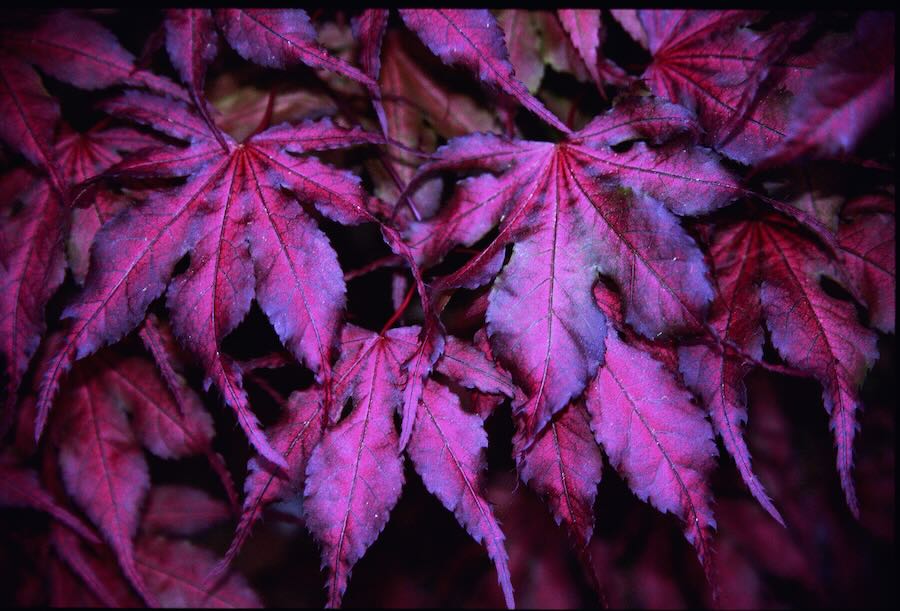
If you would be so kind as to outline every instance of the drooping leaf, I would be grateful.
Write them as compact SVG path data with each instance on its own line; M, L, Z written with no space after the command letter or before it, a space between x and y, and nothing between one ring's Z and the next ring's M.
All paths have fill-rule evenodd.
M839 274L822 250L789 224L771 218L753 228L759 235L765 272L761 280L760 297L767 326L770 330L773 345L787 362L814 377L822 384L824 405L831 418L831 428L835 437L838 470L849 508L858 515L858 507L851 474L853 462L853 440L857 429L856 412L859 407L859 388L866 373L877 357L876 334L859 324L854 304L829 296L820 285L823 274L839 280Z
M591 294L599 272L614 278L627 304L627 321L647 337L700 327L705 307L712 295L699 251L671 213L695 214L719 208L735 196L738 186L709 151L648 147L639 142L620 154L612 145L640 136L656 143L669 134L683 132L687 117L676 107L650 100L636 104L644 110L636 120L630 117L631 102L595 119L568 142L557 144L511 140L480 134L455 139L438 152L438 159L424 166L419 177L441 169L486 169L502 173L499 179L490 174L465 180L447 206L431 221L411 225L408 235L417 256L428 264L439 260L456 244L471 245L499 223L499 235L461 269L435 283L438 289L483 285L501 270L505 245L515 242L513 253L493 287L486 316L488 332L494 351L529 397L515 408L528 416L522 432L530 442L557 411L580 393L601 363L605 321Z
M688 387L696 392L709 412L711 420L727 451L734 459L741 476L751 493L775 520L783 524L783 519L772 503L759 480L752 470L750 453L743 436L742 427L747 419L747 391L743 380L753 366L729 350L705 345L682 346L678 351L679 368ZM762 324L762 309L758 289L760 245L739 231L720 233L710 247L710 256L715 265L714 273L717 280L718 297L711 307L709 323L721 337L756 359L762 359L764 338Z
M289 399L287 412L282 422L273 427L271 438L274 448L284 456L288 469L284 472L254 458L248 462L248 475L244 485L245 495L240 521L231 544L221 562L214 567L210 578L214 579L223 574L249 537L253 527L260 518L265 507L275 501L302 494L306 476L306 469L311 453L320 440L324 431L325 420L324 397L319 389L294 392Z
M63 313L75 323L44 381L39 407L38 432L61 376L71 362L122 336L140 322L149 303L162 292L177 261L191 249L193 254L188 271L169 285L168 302L176 335L203 362L208 383L215 381L253 444L268 459L283 466L283 458L269 446L247 402L239 371L219 349L221 340L238 325L255 297L283 342L295 356L315 370L328 366L332 340L345 289L336 257L325 236L285 189L316 205L327 216L348 224L372 219L365 207L366 196L356 179L309 157L294 157L286 151L304 152L374 141L365 131L340 129L327 120L297 126L275 126L239 146L231 140L225 152L216 144L205 124L180 105L166 111L174 102L131 92L110 108L154 125L165 115L164 128L169 135L193 140L187 148L167 146L145 152L118 166L120 172L151 176L190 176L186 183L171 193L155 193L144 205L132 208L108 223L98 235L92 267L82 294Z
M684 522L686 537L694 546L708 576L712 582L711 529L716 528L711 507L711 494L707 481L717 453L712 429L701 410L691 402L691 395L677 384L673 375L651 357L621 341L613 332L606 337L606 360L586 394L586 404L591 417L591 428L614 468L622 474L635 494L661 511L673 513Z
M351 397L354 405L349 415L327 431L309 459L304 497L304 513L307 525L322 547L322 567L327 569L328 606L339 606L353 567L379 535L400 495L404 481L402 460L398 453L398 439L393 420L393 413L401 408L403 397L402 365L412 356L418 329L411 327L394 329L380 335L346 324L341 337L342 355L335 368L334 399L336 408L332 418L339 415L344 402Z
M720 283L720 300L714 305L712 323L726 337L751 356L760 354L762 349L762 321L770 331L773 345L788 364L817 379L823 385L823 398L835 437L838 469L851 511L858 512L851 474L853 459L853 440L857 426L855 413L859 406L858 389L864 375L877 356L876 335L859 323L853 303L830 296L821 286L823 275L840 282L842 277L836 264L828 258L827 252L790 220L770 212L755 220L742 221L723 229L716 235L711 249ZM746 418L746 396L742 381L749 368L733 354L711 356L703 348L684 348L680 351L682 372L709 406L717 427L755 497L775 516L765 494L749 470L749 455L740 435L740 425ZM709 370L722 372L710 377ZM712 357L715 368L707 364Z
M487 444L487 436L484 430L482 420L478 415L465 413L461 408L457 397L446 387L430 380L425 384L418 415L408 450L416 471L420 474L427 489L441 500L445 507L454 512L457 519L477 542L483 543L496 567L507 607L515 607L503 534L490 506L481 491L480 475L485 466L483 451Z
M590 541L594 527L594 503L602 473L603 462L601 454L590 428L588 414L582 401L573 402L556 415L530 448L519 454L519 469L522 480L545 498L557 523L563 523L578 548L582 551Z
M135 564L133 540L138 528L140 509L149 488L149 472L143 453L130 427L125 413L106 386L102 367L98 369L83 366L76 370L60 400L65 407L61 412L58 426L62 430L59 456L62 478L68 492L100 531L104 538L115 551L123 572L147 604L155 604L155 596L145 583ZM93 473L94 477L84 477L85 472Z

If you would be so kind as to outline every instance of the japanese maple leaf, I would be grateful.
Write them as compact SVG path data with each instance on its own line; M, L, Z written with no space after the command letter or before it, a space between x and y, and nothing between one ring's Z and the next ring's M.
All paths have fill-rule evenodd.
M625 140L643 139L657 144L682 131L688 134L696 128L684 108L649 99L621 103L561 144L508 140L494 135L476 134L451 140L420 172L419 178L441 169L485 169L501 173L499 177L490 174L463 180L449 203L433 220L412 225L407 236L420 259L428 264L439 260L456 244L472 245L498 223L499 235L461 269L433 283L435 291L458 287L474 288L486 283L502 270L490 294L486 317L492 349L527 395L527 402L516 404L516 411L526 414L524 433L529 444L552 416L582 392L602 360L606 322L591 293L599 272L614 279L625 299L628 323L646 337L699 329L712 294L700 251L678 223L676 214L694 215L716 209L731 200L739 187L708 149L670 144L652 148L639 141L623 153L612 148ZM504 247L514 242L512 257L504 266Z
M696 546L707 572L711 575L711 560L709 552L710 529L714 524L709 504L711 497L706 485L715 452L709 425L676 378L677 354L669 342L650 342L625 324L620 295L599 283L594 291L597 302L613 329L607 336L605 360L584 396L573 401L555 415L530 447L524 446L520 429L513 440L517 448L520 477L544 497L556 521L565 525L577 552L588 567L592 565L588 548L594 526L594 502L603 467L600 445L607 450L612 466L624 476L639 497L664 511L670 511L686 522L688 539ZM682 443L678 437L693 438L693 443Z
M629 77L623 70L603 56L601 49L605 33L601 21L601 11L597 9L558 9L557 15L563 27L568 34L573 45L584 63L587 70L594 82L602 93L604 85L608 83L618 86L623 86L628 83Z
M895 72L894 61L895 29L893 16L886 13L869 12L860 17L851 41L833 51L830 57L816 68L799 94L792 99L785 139L771 155L770 163L783 162L803 156L824 156L852 152L861 138L894 107L894 86Z
M103 351L77 367L60 398L63 405L53 426L53 437L60 446L59 459L63 481L72 497L99 529L115 551L125 575L144 597L152 596L135 572L132 542L149 485L148 469L141 444L161 458L181 458L197 454L212 455L211 443L214 433L212 419L193 392L183 389L181 405L176 405L177 400L151 362L139 357L122 358ZM83 478L82 468L93 468L100 481ZM50 345L60 342L62 338L54 336Z
M392 415L402 410L404 387L410 383L407 363L416 356L418 328L402 327L378 334L347 324L342 331L342 356L335 367L334 390L337 410L351 397L354 405L349 414L326 433L308 461L304 499L304 514L307 526L323 547L323 568L328 567L328 606L338 606L348 582L351 569L381 532L400 495L404 481L402 455L398 454L398 438ZM433 379L426 379L407 452L427 489L440 499L477 542L483 542L496 567L508 607L514 605L503 535L479 484L487 439L480 416L464 413L455 394ZM465 371L459 382L486 392L512 392L511 384L479 350L451 337L434 368L453 379Z
M208 550L185 540L174 540L159 536L140 538L136 546L136 563L147 584L156 594L161 604L167 607L202 607L253 608L262 607L262 601L243 576L234 572L221 582L211 587L206 587L202 579L216 562L215 556Z
M131 91L108 105L109 110L149 124L174 137L191 141L188 147L165 146L146 151L117 166L117 172L143 176L188 176L187 182L171 191L156 191L143 205L128 209L105 226L98 235L85 288L63 313L74 322L44 381L38 408L38 434L61 376L75 358L81 358L130 331L142 320L148 304L162 293L177 261L190 250L192 254L190 268L169 285L168 300L175 336L199 358L207 374L207 384L215 381L253 444L266 458L284 467L283 457L269 446L247 402L239 371L219 347L222 339L238 325L255 297L292 354L315 371L328 368L333 334L343 304L345 288L337 258L324 235L288 192L316 205L327 217L346 224L374 220L365 208L368 198L356 177L334 169L313 158L287 154L378 141L371 133L335 127L329 120L274 127L239 144L222 134L214 138L207 124L178 102Z
M859 513L850 471L853 463L853 440L857 427L855 414L859 406L858 387L877 356L876 335L859 323L853 304L828 295L819 284L823 275L839 281L843 278L839 269L828 253L791 221L772 212L757 219L738 222L717 232L710 250L719 284L720 298L713 307L711 324L749 355L761 354L763 339L761 324L765 321L775 348L788 364L817 379L822 385L825 408L830 415L837 448L837 467L850 510ZM750 469L749 455L739 427L746 419L746 391L742 385L747 369L729 353L712 355L701 346L681 349L681 369L687 381L709 406L716 427L754 496L778 519L777 515Z
M244 484L245 496L239 524L228 550L223 558L212 570L208 579L213 582L225 574L231 562L237 555L250 535L253 527L261 517L265 506L273 502L301 494L306 480L306 469L311 453L322 437L326 425L325 400L321 389L293 392L288 401L286 412L271 432L271 442L274 448L282 454L288 470L275 469L264 461L251 458L247 466L248 475Z
M530 448L518 454L519 473L522 480L545 498L557 523L563 523L574 542L577 550L583 553L592 536L594 525L594 504L598 485L602 478L603 458L590 428L590 417L582 400L575 400L555 415Z
M391 30L384 36L379 82L382 107L384 111L388 137L411 148L427 151L435 150L438 136L450 138L467 134L474 131L498 131L497 119L468 94L437 77L422 61L421 55L416 53L417 47L424 51L411 34ZM398 160L392 166L401 185L383 179L380 196L387 201L395 201L422 161L421 156L397 148L392 157ZM417 193L415 198L416 212L422 216L430 216L436 209L440 195L440 181L434 181Z
M306 11L299 9L219 9L214 15L210 9L171 9L166 13L166 47L170 58L181 78L189 87L197 108L206 121L211 122L203 92L203 86L208 66L215 57L218 50L217 24L229 45L243 58L266 67L284 69L300 63L330 70L359 82L371 89L377 88L375 80L351 65L330 55L317 41L317 35Z
M116 554L122 571L147 604L155 604L156 598L146 585L135 563L133 540L138 527L140 509L150 484L148 468L144 455L124 411L107 385L110 369L84 366L79 368L71 378L61 399L65 406L58 421L59 459L63 481L69 494L101 532ZM95 477L83 477L86 471L93 473Z
M475 73L480 80L490 87L501 90L514 98L531 112L557 129L567 134L572 132L538 100L530 93L525 85L517 78L509 57L502 30L493 15L487 9L401 9L400 13L406 25L415 32L434 54L447 64L460 65Z
M4 29L0 38L0 46L8 52L36 65L47 74L59 80L83 89L94 90L121 84L146 88L183 100L187 98L184 90L172 81L136 66L134 56L123 47L109 30L92 20L69 11L58 11L41 18L34 28L9 27Z
M896 320L896 231L895 204L892 197L875 195L855 199L845 205L841 213L843 221L837 231L843 268L854 291L868 308L871 325L885 333L894 333Z
M44 328L43 312L48 301L62 282L66 268L65 239L69 233L73 271L77 278L83 278L87 263L86 256L102 215L110 215L120 202L102 191L88 210L76 209L71 213L74 226L70 231L69 214L64 206L71 188L108 168L121 159L119 153L140 149L156 140L131 129L98 125L84 133L76 132L62 125L56 142L45 151L49 158L40 161L48 172L44 176L31 177L32 185L8 185L17 190L23 205L19 212L4 220L4 226L0 233L0 258L4 262L0 271L0 325L4 338L2 349L6 363L8 378L8 400L13 401L22 377L38 344Z
M803 29L797 25L778 27L760 34L745 27L759 17L751 11L642 10L638 11L617 11L613 13L631 34L649 50L653 58L642 76L655 94L685 106L695 112L706 133L706 141L711 146L742 163L753 163L767 154L773 144L784 138L783 130L751 112L751 107L757 100L759 89L768 76L773 64L780 59L793 39Z
M46 513L85 539L92 542L99 542L96 536L88 526L80 519L55 500L50 492L46 490L33 470L10 462L5 457L0 464L0 506L7 507L23 507L32 508Z

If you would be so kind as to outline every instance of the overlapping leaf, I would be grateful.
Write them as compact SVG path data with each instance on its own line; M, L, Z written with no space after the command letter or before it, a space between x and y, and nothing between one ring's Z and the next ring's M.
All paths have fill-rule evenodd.
M203 123L183 107L171 108L172 101L131 92L109 106L109 110L158 127L171 136L191 140L186 148L170 146L149 150L119 166L118 172L147 176L189 176L185 184L168 193L157 193L105 226L98 236L92 265L83 293L63 314L74 323L44 382L38 413L46 414L61 375L72 362L119 338L140 323L150 302L164 290L177 260L192 250L191 266L169 286L168 299L175 335L202 360L208 380L216 382L256 448L268 459L280 465L284 459L268 445L247 402L239 371L219 349L220 341L238 325L255 297L293 355L316 371L328 367L334 331L343 302L344 287L336 257L325 236L286 190L317 206L327 216L347 224L372 219L366 210L366 196L355 177L338 171L310 157L293 157L288 151L303 152L374 141L369 133L335 127L329 120L297 126L276 126L239 145L229 140L224 151Z
M680 132L692 133L693 124L683 108L651 100L625 102L592 122L569 141L558 144L506 140L496 136L480 134L455 139L438 152L438 159L424 166L420 177L441 169L485 169L503 173L499 178L489 174L463 180L448 205L432 220L412 226L408 235L420 260L432 264L457 244L471 245L499 223L499 235L461 269L435 283L437 289L481 286L503 269L492 290L486 316L488 333L495 353L526 392L527 401L516 408L527 416L523 432L529 444L554 414L582 392L602 360L605 320L591 293L599 272L614 279L623 295L629 323L647 337L699 328L712 293L699 250L679 225L675 215L708 212L725 204L737 194L737 184L709 151L671 146L652 148L638 141L627 152L615 152L613 145L638 138L657 144ZM515 243L510 261L503 266L504 246Z
M416 355L418 328L404 327L377 334L346 324L342 333L342 355L336 366L333 390L335 401L331 419L336 419L345 401L351 398L354 405L350 413L326 433L308 461L304 506L307 525L323 547L322 567L328 570L328 605L337 607L347 586L351 569L380 533L400 495L404 481L401 456L397 449L399 439L391 417L402 409L404 387L410 384L407 363ZM498 569L498 575L508 606L514 605L503 535L479 484L487 441L480 417L463 412L454 393L434 380L425 381L407 452L429 491L436 495L475 539L484 544ZM484 392L515 392L510 382L476 349L452 338L442 357L434 364L437 371Z
M713 323L721 333L750 355L761 353L763 340L761 324L765 320L775 347L787 363L816 378L823 385L823 400L830 416L838 453L838 471L851 511L858 512L851 474L854 436L857 429L856 412L859 407L859 387L866 372L877 356L874 333L860 324L853 304L830 296L820 285L823 275L839 281L841 273L822 248L793 223L773 214L735 224L717 234L711 250L720 282L721 299L714 307ZM716 426L752 492L773 515L778 516L749 467L749 454L740 434L740 425L746 418L746 392L743 388L743 378L747 370L734 355L723 354L713 355L700 347L681 350L681 366L687 381L695 387L711 409Z
M541 102L531 95L523 84L516 76L508 57L508 52L502 31L493 15L485 9L402 9L400 13L407 26L414 31L431 50L447 64L459 64L474 72L481 81L512 96L530 111L563 133L572 133L560 120L547 110Z
M768 76L773 65L781 58L796 35L803 30L794 25L778 27L762 34L747 28L759 15L746 11L645 10L634 13L625 11L614 13L636 39L647 47L654 59L642 76L656 95L683 105L696 113L711 146L744 163L751 163L765 156L771 147L783 138L784 133L778 126L755 115L751 109L757 99L759 89Z

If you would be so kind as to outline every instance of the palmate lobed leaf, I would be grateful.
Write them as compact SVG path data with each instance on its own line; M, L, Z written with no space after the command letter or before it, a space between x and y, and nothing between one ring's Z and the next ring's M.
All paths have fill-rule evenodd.
M736 346L750 354L762 354L763 321L770 332L772 343L787 363L818 380L823 385L823 400L835 437L838 470L851 512L859 513L850 473L859 397L858 390L865 373L877 357L876 335L860 324L853 304L828 295L819 284L823 275L840 281L843 274L820 246L806 235L794 222L771 213L756 220L739 222L720 231L715 237L711 250L720 287L720 299L714 306L713 325ZM703 347L680 348L680 366L687 382L704 398L727 449L734 456L743 477L754 495L773 516L779 517L750 468L750 458L739 428L746 419L746 392L742 381L749 369L739 356L727 352L715 354Z
M322 567L328 570L328 606L339 606L353 567L379 535L399 497L404 483L402 454L398 452L399 438L391 416L403 410L404 388L410 384L408 364L417 354L418 327L402 327L378 334L347 324L342 331L342 355L335 367L332 420L339 418L338 411L349 398L354 404L349 414L326 432L308 460L303 509L308 527L322 546ZM512 608L514 602L503 535L479 484L487 441L480 416L462 411L458 398L445 386L432 379L425 381L407 451L426 487L452 512L475 540L483 543L495 564L507 605ZM495 369L480 351L451 337L447 350L435 364L436 370L452 378L473 379L469 384L489 392L515 392L507 375Z
M121 160L120 153L137 150L156 141L152 138L131 129L97 125L82 134L62 125L54 144L45 151L49 157L33 159L23 150L30 161L44 167L46 176L33 177L29 174L22 184L9 184L11 198L21 200L22 210L14 214L11 209L4 210L4 226L0 234L0 249L4 263L0 276L0 319L5 338L2 349L7 364L8 380L8 400L13 402L22 377L37 346L44 327L43 313L48 301L63 281L66 267L65 235L69 236L69 265L77 279L82 281L87 267L87 255L95 233L104 220L123 205L115 196L102 192L84 209L67 210L70 190ZM28 129L33 132L36 124L30 120Z
M340 604L351 570L376 539L402 491L404 451L427 488L488 551L508 607L531 558L515 558L482 485L487 437L483 420L510 397L516 426L513 448L521 479L542 495L587 568L604 453L635 495L681 520L709 576L715 432L753 495L777 522L796 520L777 485L775 503L751 467L745 378L755 366L803 374L821 382L837 445L838 471L852 511L858 511L851 475L860 383L877 356L874 332L893 333L895 282L893 189L880 177L854 192L880 194L852 199L842 186L814 196L829 198L824 208L797 204L828 227L818 227L822 244L797 223L747 202L716 212L748 192L741 180L778 164L851 154L888 111L893 79L892 31L883 16L869 13L856 20L856 31L830 33L832 24L813 18L763 20L758 12L613 11L613 16L653 57L639 79L656 96L616 98L612 108L574 134L543 105L554 95L544 64L610 91L643 95L634 78L644 66L627 64L629 76L602 54L606 24L600 11L364 10L352 19L356 46L328 55L305 10L171 10L139 60L103 24L107 17L60 10L16 27L4 17L0 39L0 105L10 119L0 127L0 140L28 164L1 178L0 338L10 392L0 431L17 416L16 452L37 452L46 466L61 462L65 491L45 468L46 492L29 471L4 471L4 501L38 507L54 518L51 600L137 604L120 572L150 603L257 605L260 601L240 578L224 574L266 509L274 501L294 502L322 549L330 605ZM215 382L261 455L251 457L235 538L221 561L187 543L146 536L151 532L191 535L228 515L227 506L194 488L150 487L142 447L165 459L205 454L239 510L225 461L212 450L212 421L185 377L165 324L146 308L167 288L168 319L181 343ZM308 95L352 128L326 121L268 127L270 108L220 117L205 99L207 70L224 79L227 96L231 60L212 63L226 44L249 63L291 71L298 64L330 70L363 84L369 100L335 100L331 80ZM345 292L337 257L313 217L316 213L345 225L377 220L386 244L410 266L426 325L390 329L409 303L407 277L393 275L396 312L381 334L347 324L339 334ZM317 374L315 384L286 398L259 382L283 409L280 420L263 435L241 378L266 360L235 361L222 343L257 301L290 355ZM32 397L14 405L44 330L43 315L69 264L76 284L62 344L51 341L37 422L40 431L61 377L74 362L136 329L156 362L105 353L75 366L52 415L51 438L60 447L20 442L34 414ZM390 154L403 163L381 175L366 165L376 193L394 203L373 201L362 186L367 177L334 169L308 153L365 143L397 142ZM102 111L150 129L123 128L107 119L84 133L70 131L69 85L97 91ZM477 348L445 332L440 314L455 288L479 289L464 307ZM566 134L558 143L513 138L515 102ZM186 90L146 68L162 43ZM417 268L435 266L451 254L473 257L457 271L431 280ZM474 102L465 88L476 82L501 93L499 110ZM64 505L65 492L115 551L114 559ZM73 470L104 464L107 486L88 490ZM442 207L440 170L477 174L447 185L453 193ZM444 79L414 35L447 65L462 67ZM452 138L416 173L420 152ZM301 94L309 71L284 73ZM572 103L582 118L593 94ZM771 363L766 337L785 365ZM720 546L720 560L731 562L734 549ZM840 298L828 286L833 280L851 296ZM356 113L370 100L375 112L367 118Z
M627 152L615 152L612 145L639 137L657 144L674 134L697 132L683 108L653 100L625 102L590 123L567 142L556 144L509 140L482 133L453 140L439 151L437 159L422 167L420 177L442 169L500 171L500 178L489 174L464 180L446 208L430 221L411 225L408 235L418 257L427 264L440 260L455 244L472 244L499 223L499 235L461 269L435 283L437 289L480 286L501 272L491 291L486 316L488 334L495 353L525 391L528 400L515 406L528 417L522 432L529 445L553 415L582 392L602 361L605 320L591 293L599 272L614 279L624 296L628 322L647 337L699 329L712 294L699 250L672 214L699 214L724 206L740 191L737 183L711 152L674 145L651 148L638 141ZM504 246L515 243L510 261L503 266Z
M144 203L115 218L99 234L94 253L96 264L90 271L83 294L64 313L74 324L45 381L38 413L47 413L60 376L73 361L120 337L139 323L149 303L161 293L176 262L190 249L193 255L188 271L169 286L168 299L175 334L203 362L208 383L215 381L256 448L268 459L283 466L283 458L269 446L247 402L239 371L219 349L220 342L245 317L254 296L272 322L278 335L295 356L315 370L328 367L332 340L343 301L344 285L334 252L312 219L283 191L284 187L317 206L327 216L348 224L373 219L366 209L367 197L354 177L330 168L311 157L299 158L286 153L326 149L349 144L379 141L363 131L338 128L328 120L296 126L276 126L239 145L231 140L222 151L204 123L182 106L171 111L173 101L131 92L108 107L114 112L129 113L135 120L151 123L166 117L162 129L169 135L192 140L187 148L166 146L147 151L116 168L116 172L150 176L191 176L183 186L168 194L154 194ZM304 304L299 312L293 304Z

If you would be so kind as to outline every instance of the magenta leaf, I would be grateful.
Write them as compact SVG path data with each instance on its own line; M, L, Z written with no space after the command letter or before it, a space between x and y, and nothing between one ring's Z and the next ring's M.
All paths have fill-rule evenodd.
M679 367L687 386L696 392L708 410L714 427L729 454L734 458L738 470L751 493L775 520L783 524L783 518L771 502L761 483L751 468L751 457L741 428L747 419L747 391L743 381L752 366L730 351L703 345L679 347ZM760 271L759 247L754 234L747 227L739 226L736 230L724 231L717 234L710 248L710 256L715 265L714 272L718 282L718 298L714 301L710 312L709 323L720 337L756 359L762 359L764 337L761 323L762 310L757 283Z
M208 64L215 58L218 48L218 38L210 9L170 9L167 13L165 25L166 33L166 46L169 56L183 81L196 93L202 91Z
M503 534L489 505L481 492L480 475L485 466L483 450L487 445L487 438L481 418L477 415L464 413L457 397L447 388L433 381L425 383L419 414L408 450L413 464L428 490L440 499L446 508L453 511L458 520L475 540L484 544L496 566L507 607L515 607Z
M894 46L895 36L894 21L888 13L868 12L860 17L852 40L846 45L833 51L832 55L810 75L803 89L792 101L786 137L777 150L772 152L772 157L782 162L805 156L828 156L852 151L858 142L894 105Z
M150 490L141 524L142 532L188 536L203 531L229 519L232 515L227 504L210 496L201 489L182 485L157 485Z
M735 135L748 122L743 119L757 98L758 90L769 74L771 66L781 58L799 28L786 26L762 34L745 27L759 17L748 11L674 11L647 10L628 17L628 30L636 29L638 22L642 30L637 39L645 41L654 59L643 75L653 92L658 96L683 105L696 113L711 146L744 163L752 163L768 153L766 147L780 140L784 135L778 128L754 117L747 129Z
M339 129L328 120L296 126L277 126L224 153L216 144L203 123L181 106L167 123L171 135L194 140L188 148L162 147L136 156L141 161L119 164L120 171L151 175L192 175L187 182L173 193L158 193L112 220L98 233L93 266L80 299L71 304L64 315L75 320L67 340L59 351L43 385L38 414L48 411L58 380L74 357L80 358L127 333L140 322L150 302L162 293L176 262L189 250L194 251L188 271L169 285L168 302L176 335L203 362L208 382L216 382L254 446L270 461L283 466L283 458L269 446L247 401L238 370L219 350L221 340L239 324L255 297L289 351L316 371L328 367L332 339L343 300L344 286L336 257L323 232L282 188L287 187L303 200L314 202L326 215L348 224L373 219L365 209L366 196L355 179L310 157L296 158L285 152L327 149L372 140L364 131ZM164 111L161 99L144 94L131 94L116 102L115 112L130 112L138 121L153 121L152 113Z
M460 64L476 74L478 78L489 86L502 90L516 99L529 110L555 128L567 134L572 132L540 102L535 98L515 75L513 67L510 63L502 31L491 13L485 9L401 9L400 13L407 26L416 33L435 55L449 65Z
M177 541L159 537L149 537L140 539L136 548L136 563L147 584L156 594L161 604L167 607L202 607L255 608L262 606L262 602L247 582L241 575L233 574L221 583L207 589L202 580L217 559L207 550L187 541Z
M317 42L317 34L306 12L298 9L224 9L217 11L217 20L229 44L244 58L264 66L274 68L285 68L301 63L314 67L321 67L356 81L370 88L377 86L373 79L349 64L328 54Z
M669 126L669 134L685 131L686 116L671 105L646 102L636 121L625 113L635 105L627 103L592 122L569 143L559 144L506 140L496 136L477 134L455 139L438 151L438 159L422 167L419 177L441 169L484 169L503 172L499 178L488 175L465 180L447 207L430 221L412 224L408 234L416 255L427 262L437 261L456 244L472 244L499 222L499 235L462 268L436 282L438 288L478 287L500 272L504 245L516 243L491 292L485 321L494 351L529 398L515 407L528 416L522 432L530 442L555 413L581 392L601 362L605 322L591 292L599 273L613 277L626 299L627 321L646 337L701 327L705 307L712 296L699 251L671 213L694 214L719 208L736 196L739 187L709 151L648 147L639 142L620 154L611 147L623 140L643 136L654 142L663 140L661 123Z
M139 511L149 487L149 475L146 461L124 413L104 382L104 367L98 368L92 370L85 366L76 371L60 401L67 407L60 414L59 426L62 431L59 456L62 478L68 492L96 526L116 553L123 572L147 604L155 604L156 598L138 571L135 560L133 539L138 527ZM83 477L86 469L96 477Z
M846 223L842 223L838 232L838 237L843 265L850 281L867 306L872 325L884 333L893 333L895 329L896 313L896 246L896 223L893 211L894 203L892 198L876 196L849 202L844 208L842 215L850 217ZM877 207L871 212L866 210L871 199L876 200ZM891 214L881 213L885 208L891 210Z
M519 470L521 479L545 498L557 523L563 523L578 548L584 550L591 538L594 526L594 503L602 473L603 462L600 450L591 432L588 414L582 401L574 401L556 415L530 448L519 454Z
M601 11L597 9L559 9L557 13L561 24L568 34L573 45L582 59L590 75L601 91L607 82L621 86L627 84L628 76L623 70L602 56L601 47L603 40L603 34L601 22Z
M390 330L383 336L347 324L342 333L342 355L335 368L335 404L339 410L347 398L352 398L354 406L349 415L327 431L309 459L304 497L304 513L307 525L322 547L322 567L327 569L328 606L338 607L353 567L379 535L400 495L404 481L402 460L398 453L398 439L392 418L403 402L401 367L411 355L418 329L407 327Z
M587 408L591 415L591 426L598 441L605 451L613 468L621 473L637 496L663 512L671 512L685 522L685 536L695 547L708 577L712 581L711 529L715 528L707 480L717 454L712 429L701 410L691 403L691 395L678 385L672 373L644 353L624 343L611 332L606 339L606 361L586 394Z
M853 462L853 440L857 429L856 412L859 407L859 388L866 373L877 357L876 334L860 324L853 304L830 296L820 287L820 279L823 273L838 279L840 275L823 251L790 224L772 218L755 226L761 243L760 248L765 263L765 275L761 282L760 296L767 326L771 332L772 342L785 361L814 377L822 384L824 405L831 418L831 426L837 446L837 467L850 510L858 515L858 506L851 474Z
M209 579L213 580L224 574L230 563L237 555L248 538L254 525L261 518L264 507L275 501L302 494L306 476L306 468L311 454L323 435L325 422L324 399L319 389L294 392L289 399L287 411L282 421L273 428L271 437L274 448L283 455L288 467L286 472L252 458L248 464L248 475L244 485L245 495L240 521L233 539L222 561L214 567Z

